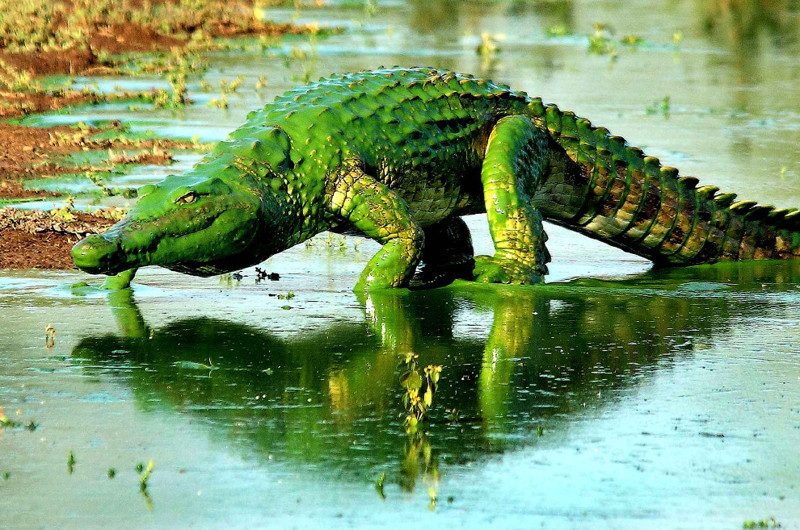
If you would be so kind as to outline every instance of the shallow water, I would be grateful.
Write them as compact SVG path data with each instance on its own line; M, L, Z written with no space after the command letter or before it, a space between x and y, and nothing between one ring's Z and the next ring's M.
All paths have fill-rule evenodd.
M88 276L76 273L2 273L0 277L0 404L6 417L38 429L4 428L0 441L0 508L5 526L131 526L406 527L409 523L472 527L739 528L744 521L774 517L787 528L800 527L800 317L800 263L746 264L650 272L647 262L550 226L551 284L544 288L477 287L463 282L436 291L381 294L360 302L350 290L376 245L322 237L270 259L263 267L281 274L280 282L256 281L252 268L241 279L199 279L159 270L142 270L132 290L110 295L68 287ZM41 123L119 119L163 135L219 140L251 111L313 71L315 76L385 64L427 64L486 75L578 112L707 183L777 206L800 206L798 14L781 8L723 16L705 3L643 2L457 2L379 2L375 17L348 3L300 12L300 20L347 26L347 32L312 42L296 37L259 56L231 52L211 54L207 81L247 77L228 111L198 105L179 111L129 110L124 106L102 106L36 118ZM408 350L444 368L425 437L413 440L404 432L400 359ZM596 21L613 25L617 39L634 32L645 40L633 50L618 43L618 59L587 53L587 37ZM482 31L504 35L499 52L487 58L474 53ZM492 251L484 218L469 218L479 253ZM136 463L155 463L146 496L140 492ZM283 61L295 46L309 50L311 59ZM55 346L45 348L44 328L56 328ZM260 74L270 83L259 95L252 87ZM385 471L384 500L373 485ZM146 183L149 175L138 170L131 185ZM458 422L449 421L445 409L457 409ZM70 450L77 460L70 474L67 463ZM669 95L668 113L657 106ZM199 102L216 95L192 93ZM291 20L294 9L275 13Z

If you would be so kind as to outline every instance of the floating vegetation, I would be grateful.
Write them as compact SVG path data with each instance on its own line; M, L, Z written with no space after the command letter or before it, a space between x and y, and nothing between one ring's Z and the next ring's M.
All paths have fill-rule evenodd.
M2 473L2 480L5 481L9 480L11 477L11 473L7 471L6 471Z
M280 274L273 272L267 272L259 267L255 267L256 277L255 283L259 283L264 280L276 281L280 281Z
M424 377L420 373L417 354L409 351L403 360L406 371L401 377L401 383L405 389L405 393L403 397L403 403L407 413L405 420L405 426L407 434L414 434L418 431L420 424L426 417L427 411L432 405L434 396L442 369L441 365L427 365L423 371Z
M45 346L47 350L51 349L55 344L55 334L56 332L54 327L50 324L48 324L45 329Z
M622 38L620 42L625 45L635 47L644 42L644 39L638 35L634 34L629 34Z
M377 0L364 0L364 14L367 18L371 18L377 14Z
M408 436L404 449L401 486L407 491L413 490L422 465L420 459L421 455L424 463L423 479L430 484L429 493L433 491L429 505L429 509L434 509L438 501L435 492L435 487L438 482L438 462L433 457L431 446L426 433L422 428L427 418L427 413L432 406L442 369L442 365L429 365L421 370L418 361L418 355L409 351L402 359L401 369L405 370L401 376L400 381L405 390L402 400L406 413L404 424L405 431Z
M148 482L152 473L154 469L154 463L152 459L148 463L146 468L143 467L144 471L141 475L140 480L140 491L145 493L148 489Z
M671 106L671 99L669 94L662 99L654 102L649 105L646 109L646 114L651 115L660 114L666 118L668 118L670 114Z
M384 490L384 484L386 477L386 473L384 470L378 478L375 483L375 487L376 491L381 499L385 499L386 497Z
M565 26L561 25L550 26L546 31L546 35L549 37L560 37L570 35L573 33Z
M75 465L76 465L76 460L73 451L69 451L67 462L67 466L68 472L69 474L73 474Z
M32 421L26 424L9 419L2 415L2 411L0 409L0 430L5 428L10 429L18 429L23 427L27 430L31 432L36 431L40 425Z
M618 39L616 38L614 29L610 25L602 23L595 23L593 32L587 36L588 40L588 52L592 54L607 56L613 61L617 60L619 52L618 44L634 50L646 42L642 36L634 33L628 34ZM552 33L548 29L548 36L562 36L557 33Z
M227 109L229 106L229 101L227 95L223 94L218 98L214 98L208 101L206 105L210 107L214 107L223 109Z
M196 362L188 361L178 361L172 364L173 366L179 369L185 370L208 371L210 372L218 369L218 367L213 364L209 357L208 364Z
M498 42L505 40L505 36L501 34L493 35L488 32L482 32L480 44L476 47L476 53L483 57L489 57L502 50L498 47Z
M109 468L107 472L107 475L108 479L114 479L116 475L116 471L115 468Z
M241 75L232 81L229 81L225 78L220 79L219 84L220 91L223 95L235 93L244 81L245 77Z
M613 29L606 24L596 23L594 26L594 32L589 35L588 51L593 54L609 56L612 60L616 60L618 54L615 41L613 35Z
M748 520L744 521L742 527L746 529L765 528L782 528L782 525L774 518L768 518L770 519L754 520Z
M277 298L281 300L289 300L294 299L295 295L293 291L288 291L285 295L283 294L279 294L278 293Z
M429 487L428 491L429 497L429 502L428 507L430 511L434 511L437 505L438 501L437 493L435 489L433 487Z

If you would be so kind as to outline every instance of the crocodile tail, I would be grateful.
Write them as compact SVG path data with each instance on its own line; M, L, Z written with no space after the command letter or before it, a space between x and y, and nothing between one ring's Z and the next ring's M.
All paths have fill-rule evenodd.
M628 145L623 138L611 135L606 128L592 126L590 121L532 98L527 106L533 119L566 153L568 158L560 167L557 161L536 200L547 219L662 264L695 264L737 260L800 258L800 212L796 209L777 209L750 201L737 201L734 193L718 193L719 189L713 186L698 187L698 178L679 175L677 169L661 165L657 158L644 155L641 149Z

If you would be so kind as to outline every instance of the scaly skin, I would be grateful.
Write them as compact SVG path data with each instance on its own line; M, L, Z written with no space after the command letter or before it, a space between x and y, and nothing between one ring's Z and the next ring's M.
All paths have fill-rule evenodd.
M406 286L423 259L423 281L439 285L449 272L487 282L534 284L543 281L548 260L542 218L663 264L690 264L749 259L800 258L800 212L756 205L747 201L734 202L734 194L715 195L716 187L697 188L697 178L677 176L677 172L586 120L520 92L469 76L425 68L395 68L337 76L289 92L255 113L188 174L140 189L141 199L128 216L104 234L91 236L73 247L74 263L87 272L113 274L151 264L197 275L217 274L253 265L324 230L360 233L384 245L362 273L358 289ZM473 263L470 235L458 216L486 211L496 251L495 256L478 256Z

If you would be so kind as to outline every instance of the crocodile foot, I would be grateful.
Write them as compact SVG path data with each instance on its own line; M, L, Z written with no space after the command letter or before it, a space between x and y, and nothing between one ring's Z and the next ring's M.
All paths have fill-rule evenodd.
M544 274L536 267L532 267L513 260L487 256L475 256L474 281L486 283L501 283L519 285L533 285L543 283L544 279Z

